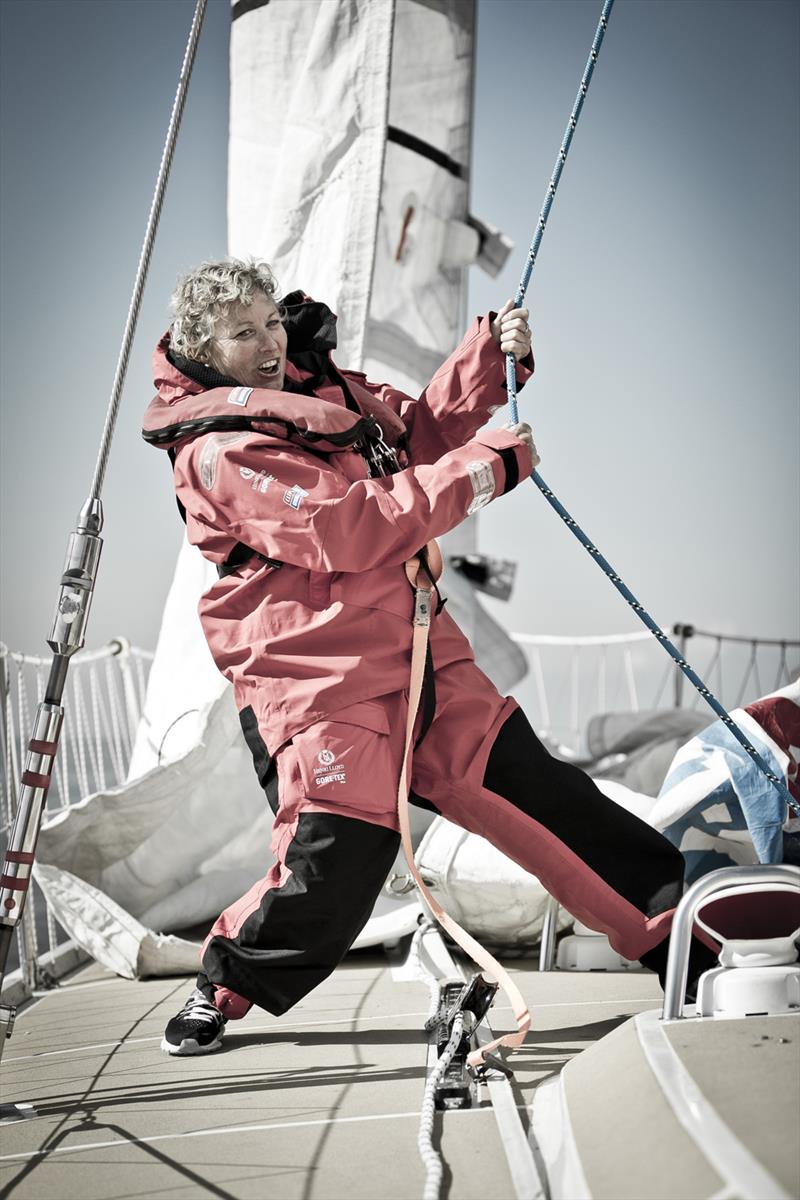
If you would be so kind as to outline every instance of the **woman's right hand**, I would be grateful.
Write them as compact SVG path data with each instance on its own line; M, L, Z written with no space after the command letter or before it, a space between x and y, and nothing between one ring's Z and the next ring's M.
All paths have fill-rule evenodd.
M502 427L506 429L525 443L529 450L531 455L531 472L537 467L541 460L538 451L534 442L531 428L528 424L523 422L513 423L510 422Z

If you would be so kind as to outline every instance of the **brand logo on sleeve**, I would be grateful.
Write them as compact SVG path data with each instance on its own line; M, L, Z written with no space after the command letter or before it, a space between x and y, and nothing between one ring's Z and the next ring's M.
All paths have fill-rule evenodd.
M256 471L250 468L240 466L239 471L241 478L248 481L252 480L251 486L252 490L264 493L268 490L270 483L275 480L275 476L268 474L265 470Z
M294 485L283 493L283 501L289 506L298 511L303 500L309 493L298 485Z
M471 515L490 501L494 495L495 487L495 480L491 465L484 461L474 461L466 465L473 491L473 497L467 509L467 515Z
M232 390L227 399L227 402L236 406L245 407L249 398L253 391L252 387L239 387Z
M199 459L199 472L202 485L207 489L211 489L215 484L217 473L218 458L221 450L227 445L244 440L250 435L246 432L229 432L227 433L216 433L208 435L204 442Z

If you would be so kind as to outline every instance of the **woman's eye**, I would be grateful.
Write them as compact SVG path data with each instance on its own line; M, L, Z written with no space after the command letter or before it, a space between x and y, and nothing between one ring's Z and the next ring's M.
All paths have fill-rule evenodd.
M253 331L251 329L247 329L241 331L236 334L236 339L241 340L247 337L251 336Z

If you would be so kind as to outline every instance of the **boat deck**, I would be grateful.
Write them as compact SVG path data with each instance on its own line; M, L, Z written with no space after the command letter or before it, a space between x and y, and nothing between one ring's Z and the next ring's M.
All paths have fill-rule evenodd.
M0 1181L8 1196L45 1198L210 1195L225 1197L262 1197L268 1189L283 1198L420 1197L425 1176L415 1148L426 1072L428 990L382 952L353 955L319 988L282 1019L255 1009L242 1021L229 1025L222 1051L206 1057L169 1058L158 1050L163 1028L193 984L190 979L122 980L95 965L85 968L21 1013L2 1064L4 1103L34 1103L37 1117L4 1126ZM516 1101L524 1118L535 1084L554 1073L573 1055L631 1014L655 1004L659 988L653 976L541 974L516 966L534 1005L536 1029L514 1061ZM516 1195L492 1107L486 1094L478 1108L436 1116L446 1168L444 1193L465 1199ZM491 1013L497 1028L510 1015L498 1006Z
M222 1051L204 1057L170 1058L158 1050L163 1028L193 986L190 978L126 982L94 964L82 969L20 1013L2 1063L3 1103L34 1104L36 1116L4 1124L0 1165L1 1194L19 1200L201 1197L343 1200L357 1197L412 1200L422 1196L425 1176L416 1145L426 1076L428 991L399 954L373 950L351 955L325 983L282 1019L254 1008L243 1021L229 1024ZM540 1154L528 1146L529 1111L536 1088L635 1014L659 1007L660 988L650 973L538 973L526 959L508 963L531 1006L534 1026L523 1049L512 1057L514 1076L503 1111L484 1085L477 1108L436 1114L435 1134L446 1165L441 1195L459 1200L501 1200L544 1195L534 1164ZM489 1014L495 1030L511 1026L510 1011L498 1003ZM704 1086L710 1089L715 1074L701 1052ZM682 1024L681 1055L694 1035ZM770 1138L780 1137L781 1118L773 1122ZM773 1049L765 1049L772 1068L780 1065ZM691 1188L680 1195L711 1195ZM603 1147L592 1137L596 1159Z

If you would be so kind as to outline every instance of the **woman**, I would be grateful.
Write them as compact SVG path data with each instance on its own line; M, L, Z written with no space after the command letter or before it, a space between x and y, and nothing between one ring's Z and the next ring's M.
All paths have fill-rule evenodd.
M533 371L526 309L479 318L418 399L334 365L335 319L327 308L296 292L280 303L267 265L230 260L204 264L184 277L174 297L175 321L154 355L158 395L147 410L144 437L169 451L189 538L217 565L220 578L200 601L201 621L216 663L233 685L242 727L275 817L272 847L276 860L268 875L219 917L205 942L197 988L166 1030L161 1049L174 1055L205 1053L219 1048L227 1019L241 1018L254 1002L278 1016L334 970L365 923L398 849L396 802L409 678L413 599L403 564L422 547L525 479L539 460L528 425L486 431L485 422L504 402L504 353L514 353L521 383ZM580 920L607 933L619 953L663 965L664 940L683 885L682 857L665 839L602 795L583 772L549 756L514 700L502 697L475 664L467 640L440 604L431 628L427 682L417 726L410 799L487 838L532 873Z

